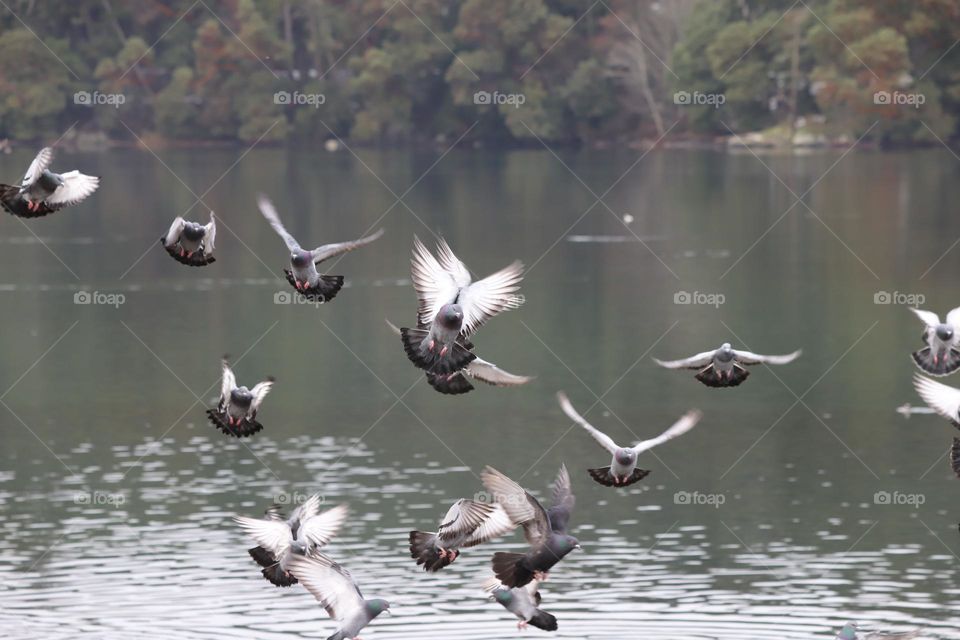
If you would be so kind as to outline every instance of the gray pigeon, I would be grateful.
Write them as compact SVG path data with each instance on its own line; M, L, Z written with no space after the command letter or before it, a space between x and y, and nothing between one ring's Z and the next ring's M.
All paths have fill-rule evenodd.
M503 535L513 530L515 526L500 505L465 499L460 499L450 507L440 524L436 533L417 531L411 531L409 535L411 557L427 571L435 572L447 566L456 560L460 554L459 549L473 547Z
M249 436L262 430L262 425L255 420L262 401L272 388L275 379L271 377L249 389L244 386L237 386L235 376L226 357L222 360L222 383L220 397L217 408L207 410L207 414L212 424L225 433L240 438Z
M956 308L947 313L946 322L941 323L938 316L933 312L910 308L923 322L925 326L922 337L927 346L911 354L916 365L925 372L937 376L946 376L956 371L960 366L960 308Z
M424 372L429 384L440 393L451 395L457 395L469 392L474 389L468 378L478 380L492 386L519 386L533 380L533 377L513 374L502 369L492 363L475 356L463 369L447 374L439 374L429 371ZM402 336L401 329L387 320L387 324L396 335Z
M215 261L214 255L216 232L216 224L214 212L210 211L210 222L206 225L184 220L180 215L176 218L165 236L161 238L161 243L169 255L182 264L198 267L209 265Z
M10 213L18 217L29 218L45 216L67 206L79 203L96 191L99 185L99 178L83 174L75 170L60 175L49 170L53 157L53 149L45 146L37 155L28 169L19 186L0 184L0 205Z
M448 375L461 370L475 359L469 339L485 322L505 310L520 307L523 299L517 294L524 266L518 261L481 280L474 282L467 267L454 254L447 243L441 239L438 244L439 259L433 256L415 236L412 263L412 280L418 299L418 320L416 328L401 328L401 338L408 357L417 367L438 375Z
M940 383L915 373L914 378L914 387L923 400L938 414L949 420L954 427L960 429L960 390ZM954 437L950 453L950 462L952 470L960 479L960 439Z
M854 622L849 622L836 635L837 640L908 640L920 637L920 632L918 631L903 633L895 633L891 634L885 633L871 633L865 636L858 636L858 624Z
M561 408L568 417L583 428L605 449L613 456L610 466L587 470L590 475L597 483L605 486L625 487L637 482L648 475L651 471L637 468L637 459L639 454L684 434L695 426L702 417L702 413L697 410L692 410L683 415L676 423L658 437L638 442L631 447L620 447L609 437L588 423L573 407L566 395L561 391L556 394Z
M299 581L321 604L333 620L338 623L338 630L326 640L349 640L357 638L362 629L383 612L389 612L390 605L387 601L380 599L366 600L348 571L321 552L311 556L294 556L289 563L289 569Z
M347 506L341 505L321 513L322 496L315 494L296 507L288 518L284 518L278 504L270 508L265 519L236 516L232 519L259 545L247 551L262 568L262 575L275 586L285 587L297 583L297 579L289 572L288 565L294 554L311 555L331 541L347 518L348 512Z
M273 204L265 195L259 194L257 199L259 208L262 214L276 232L284 241L290 252L291 268L284 271L288 281L296 290L310 299L325 302L332 300L343 286L344 276L319 274L315 266L329 259L369 244L381 237L384 233L383 228L371 235L352 241L324 245L312 250L304 250L294 237L285 229Z
M723 343L719 349L698 354L686 359L671 361L662 361L654 358L655 362L664 368L675 369L685 368L697 370L696 379L709 387L733 387L739 385L750 375L745 366L759 364L772 364L781 365L790 363L800 356L802 351L798 350L790 354L768 356L756 354L746 351L732 349L730 343Z
M532 548L525 554L501 552L495 553L492 560L493 571L498 579L509 588L523 587L532 580L545 581L551 568L571 551L581 548L578 540L567 534L567 527L575 502L566 468L563 464L553 486L553 505L546 511L537 500L519 485L498 471L488 466L481 473L481 480L487 489L502 506L513 523L523 527L525 539Z
M483 585L483 590L491 594L490 598L501 605L520 619L517 625L518 630L525 630L528 624L546 631L556 631L558 627L556 617L540 609L541 597L538 589L540 581L534 580L523 587L511 589L506 587L494 577L490 577Z

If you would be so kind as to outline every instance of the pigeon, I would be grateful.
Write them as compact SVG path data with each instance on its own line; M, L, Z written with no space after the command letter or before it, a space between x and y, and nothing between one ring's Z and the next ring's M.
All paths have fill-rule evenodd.
M744 366L759 364L789 364L802 354L801 349L786 355L767 356L733 349L729 343L723 343L719 349L698 354L686 359L671 361L662 361L654 358L655 362L663 367L673 369L685 368L698 370L695 378L708 387L732 387L740 385L750 374Z
M322 501L320 494L315 494L294 509L288 518L283 517L278 504L268 509L265 519L236 516L232 519L259 545L247 551L262 568L262 576L276 586L286 587L297 583L297 579L288 571L288 564L294 554L311 555L331 541L347 518L348 512L347 506L341 505L321 513L320 508Z
M80 203L96 191L99 185L99 177L85 175L76 170L58 174L49 170L53 157L53 149L45 146L37 155L29 167L19 186L0 184L0 205L11 214L25 218L32 218L45 216L67 206Z
M533 580L545 581L551 568L571 551L581 548L578 540L567 534L567 526L575 501L566 467L562 464L553 488L553 505L546 511L536 499L516 483L498 471L488 466L480 474L484 485L502 506L513 523L523 527L525 537L531 548L526 554L501 552L495 553L492 560L493 571L498 579L509 588L522 587Z
M223 373L220 399L216 409L210 409L206 412L212 424L225 433L239 438L251 436L263 429L262 425L255 419L262 401L271 389L275 380L272 376L250 389L244 386L237 386L235 376L225 356L222 362Z
M306 589L316 598L340 628L326 640L347 640L358 638L358 634L374 619L382 613L389 612L390 605L386 600L378 599L366 600L349 572L340 565L322 553L317 553L312 556L294 556L289 563L289 569Z
M431 371L425 371L428 382L434 389L443 394L454 395L464 394L475 389L467 378L472 378L493 386L519 386L534 379L530 376L523 376L510 373L489 362L478 357L474 357L463 369L447 374L438 374ZM396 335L401 336L401 329L387 320L387 324Z
M216 226L214 211L210 211L210 222L206 225L184 220L180 215L176 218L165 236L160 239L162 245L169 255L182 264L197 267L209 265L215 261L213 253L215 248Z
M922 337L927 346L911 354L915 363L921 370L936 376L946 376L956 371L960 366L960 333L958 329L960 325L960 308L953 309L947 315L945 323L941 323L938 316L932 312L911 308L914 313L924 322L925 326Z
M874 633L864 636L858 636L858 625L854 622L848 622L836 635L837 640L908 640L920 637L920 632L917 631L905 633L895 633L891 634L885 633Z
M503 535L513 530L516 527L499 504L460 499L452 505L438 527L438 531L434 533L419 531L411 531L409 535L411 557L427 571L435 572L454 562L460 555L459 549L473 547Z
M960 429L960 390L940 383L918 374L914 374L914 387L923 400L938 414L949 420L954 427ZM960 478L960 439L954 437L950 453L950 464L955 474Z
M329 259L367 245L381 237L384 233L383 228L368 236L352 241L323 245L311 251L303 249L297 241L284 227L271 201L264 194L259 194L257 199L259 208L262 214L279 236L283 239L291 254L290 258L291 268L284 270L287 280L300 293L314 301L327 302L333 299L343 286L343 276L319 274L315 266Z
M638 442L631 447L620 447L609 437L591 425L576 412L566 395L561 391L556 394L561 408L568 417L583 428L605 449L613 456L610 466L588 469L590 476L599 484L610 487L626 487L646 477L651 471L636 467L638 455L643 452L682 435L693 428L703 416L699 410L692 410L683 415L675 424L656 438Z
M491 600L496 601L520 619L517 625L518 630L525 630L528 624L546 631L556 631L558 627L556 617L540 609L541 597L538 590L539 581L533 580L523 587L510 589L506 587L494 577L490 577L483 585L483 590L491 594Z

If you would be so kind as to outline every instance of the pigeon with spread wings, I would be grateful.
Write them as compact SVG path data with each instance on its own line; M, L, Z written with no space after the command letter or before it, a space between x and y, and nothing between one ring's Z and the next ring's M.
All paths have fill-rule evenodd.
M312 250L305 250L284 227L272 202L265 195L259 194L257 200L260 212L279 236L283 239L290 252L290 269L284 270L287 280L298 292L311 299L323 302L327 302L333 299L343 286L344 276L321 274L317 270L317 265L329 259L372 243L383 235L383 229L357 240L324 245Z
M420 531L411 531L409 535L410 551L411 555L426 571L435 572L454 562L460 555L459 549L473 547L503 535L513 530L516 527L499 504L464 499L460 499L450 507L440 524L436 533Z
M80 203L96 191L99 185L99 178L83 174L76 170L60 174L52 172L49 168L53 160L53 149L45 146L35 157L19 185L0 184L0 205L10 213L18 217L31 218L45 216L67 206Z
M186 221L180 215L176 218L165 236L161 238L161 244L170 256L180 263L188 266L201 267L215 262L214 254L216 233L215 213L211 210L209 223L205 225L191 221Z
M289 563L290 570L298 580L316 599L338 625L337 631L326 640L349 640L357 638L359 633L381 613L389 612L390 604L384 599L365 599L350 573L343 567L322 553L317 553L312 556L294 556Z
M522 587L533 580L543 581L547 579L548 571L571 551L581 548L578 540L566 532L575 501L566 467L562 465L553 486L553 502L549 510L543 508L540 502L518 484L500 472L488 466L481 473L481 480L515 525L523 527L525 539L531 548L527 553L496 552L493 557L492 566L496 577L508 588Z
M257 384L252 389L237 385L235 376L226 357L222 360L222 381L220 398L216 409L208 409L206 413L212 424L225 433L239 438L251 436L264 428L256 419L261 403L271 389L275 380L272 376Z
M611 438L588 423L573 407L566 395L563 391L556 393L561 408L568 417L584 429L605 449L612 455L611 466L588 469L590 476L599 484L610 487L623 487L628 486L646 477L651 471L637 468L637 460L639 454L684 434L690 430L698 423L702 416L700 411L692 410L683 415L676 423L657 437L639 442L630 447L620 447Z
M490 599L500 604L519 619L517 626L518 630L524 630L529 625L548 631L556 631L558 626L556 617L540 608L541 598L539 591L539 581L533 580L523 587L511 589L502 584L497 578L491 577L483 583L483 590L491 594Z
M729 343L723 343L719 349L700 353L685 359L670 361L653 360L660 366L671 369L679 369L683 368L698 370L695 378L708 387L732 387L740 385L750 374L745 366L760 364L770 364L783 365L792 362L802 354L801 349L787 355L762 355L740 350L734 350Z
M915 373L914 378L914 387L923 400L938 414L949 420L954 427L960 429L960 390L940 383ZM960 479L960 438L954 437L950 453L950 459L951 467L956 475Z
M328 544L337 533L347 518L348 510L343 504L321 513L322 496L315 494L291 511L290 517L284 518L277 504L270 508L264 519L236 515L233 519L258 545L248 550L249 555L261 566L263 577L276 586L285 587L295 584L298 580L289 572L289 562L296 555L311 555Z
M459 260L445 241L440 239L436 258L415 236L412 262L412 281L418 297L418 320L416 328L401 328L401 338L408 357L417 367L438 375L449 375L462 370L475 359L469 339L486 321L506 310L519 307L523 302L518 293L524 266L518 261L483 279L474 282L465 264Z
M925 326L922 337L927 346L911 354L916 365L922 370L932 375L939 376L946 376L956 371L960 366L960 308L956 308L948 312L945 322L941 323L936 313L914 308L909 309L922 320Z

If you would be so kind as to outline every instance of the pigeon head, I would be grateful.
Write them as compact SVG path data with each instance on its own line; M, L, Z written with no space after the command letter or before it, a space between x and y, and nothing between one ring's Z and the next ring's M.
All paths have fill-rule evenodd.
M576 549L581 549L578 539L569 535L561 535L556 544L558 552L562 556Z
M953 339L954 333L953 326L946 324L939 324L936 329L936 334L938 338L942 341L947 342Z
M253 397L251 392L245 387L241 386L232 390L230 395L231 403L243 407L249 406L251 404Z
M203 239L205 232L204 227L194 222L188 222L183 228L182 234L189 240L194 241L198 241Z
M626 466L633 464L636 459L636 455L632 449L622 448L616 452L615 457L618 464Z
M837 635L838 640L857 640L857 624L853 622L848 622Z
M462 325L464 314L461 306L456 304L448 304L441 307L436 319L438 323L446 329L459 331Z
M731 343L723 343L716 353L716 358L722 362L728 362L734 358L734 352L730 344Z
M390 604L386 600L380 599L365 600L365 607L369 615L373 618L385 612L389 612Z
M291 253L291 262L294 267L300 269L307 268L313 259L310 251L299 250Z

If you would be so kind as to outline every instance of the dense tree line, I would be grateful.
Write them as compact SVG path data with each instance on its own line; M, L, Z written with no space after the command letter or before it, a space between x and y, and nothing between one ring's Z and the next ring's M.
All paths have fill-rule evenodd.
M712 136L765 129L793 132L796 122L817 122L822 132L891 144L955 138L960 104L960 6L956 0L578 0L191 0L7 0L8 9L0 8L0 137L43 140L75 123L80 131L98 131L113 139L132 139L132 132L173 140L321 141L333 135L371 143L467 139L495 144L529 143L539 137L552 143L616 143L670 136Z

